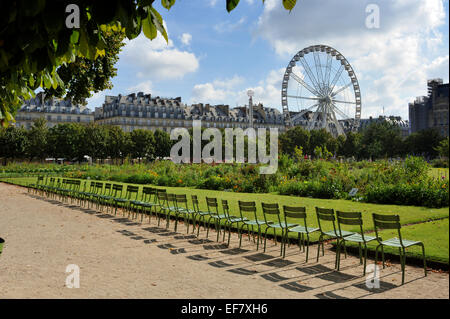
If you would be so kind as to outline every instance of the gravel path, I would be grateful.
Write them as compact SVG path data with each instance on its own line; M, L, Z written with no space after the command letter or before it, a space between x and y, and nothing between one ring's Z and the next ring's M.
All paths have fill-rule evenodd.
M159 228L155 220L141 222L124 218L121 212L116 216L97 211L28 194L25 188L0 183L0 236L6 240L0 260L0 298L449 298L449 274L432 272L425 278L421 267L407 266L405 285L401 286L401 273L399 265L394 264L381 271L381 286L377 289L367 289L358 258L350 256L342 261L340 273L334 271L334 252L326 246L325 256L320 258L319 263L314 262L317 246L311 246L309 263L305 263L305 254L298 251L298 247L292 246L288 249L286 259L279 259L279 244L275 246L273 241L269 241L266 253L256 250L256 245L244 237L242 249L238 249L237 234L233 234L230 247L215 241L216 235L213 230L206 241L206 231L201 230L199 238L187 235L183 224L179 225L178 233L173 232L174 224L170 224L169 231L165 230L165 222ZM80 270L80 288L66 288L66 267L70 264L78 265Z

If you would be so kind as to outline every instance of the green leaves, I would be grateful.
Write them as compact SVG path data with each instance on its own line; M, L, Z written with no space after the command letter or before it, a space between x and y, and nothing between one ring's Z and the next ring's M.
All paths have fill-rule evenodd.
M161 2L162 6L168 10L175 4L175 0L161 0Z
M294 8L296 4L296 0L283 0L283 5L285 9L290 11Z
M158 30L167 42L168 42L168 36L166 31L163 25L163 21L161 15L152 7L147 7L148 14L146 18L142 20L142 25L143 31L145 36L151 40L156 39L157 35Z
M70 64L77 58L85 58L94 61L109 54L103 39L103 33L112 31L124 33L129 40L136 38L143 31L145 36L151 40L155 39L159 32L168 43L168 36L161 16L157 10L153 8L154 0L116 0L74 1L78 4L80 11L80 29L68 29L66 25L67 14L65 10L68 1L32 0L34 1L18 0L16 1L0 1L0 19L2 26L0 30L0 104L5 110L2 114L2 122L8 121L9 117L5 117L6 111L11 115L22 105L22 100L28 97L39 86L43 86L46 90L60 87L64 83L72 81L72 77L60 79L51 74L66 63ZM239 4L239 0L226 0L226 9L229 13ZM176 0L161 0L161 6L168 10L175 5ZM286 0L282 2L286 9L290 10L295 6L296 0ZM77 96L86 95L86 90L79 90ZM107 81L100 80L99 83L109 83L109 76Z
M239 1L240 0L227 0L226 3L226 8L228 12L230 12L238 5Z

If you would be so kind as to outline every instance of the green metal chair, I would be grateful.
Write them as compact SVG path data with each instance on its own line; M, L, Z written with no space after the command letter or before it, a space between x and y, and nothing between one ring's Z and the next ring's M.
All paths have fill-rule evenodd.
M40 186L43 184L44 180L44 176L38 176L37 179L36 183L31 183L27 185L27 191L28 193L33 192L31 193L36 193Z
M119 205L119 200L121 199L123 191L123 185L114 184L112 187L112 195L110 199L109 203L111 207L111 213L114 205L114 214L117 215L117 209Z
M141 199L139 200L132 201L132 204L136 207L138 211L141 215L141 223L143 220L144 215L148 214L149 220L150 223L152 212L152 208L156 206L157 204L157 200L156 195L157 189L156 189L152 187L143 187L141 197Z
M157 204L155 206L155 215L157 216L158 220L158 227L160 224L160 219L162 215L165 215L165 212L167 208L168 202L168 195L166 191L164 190L157 190L157 194L156 196L157 200Z
M176 195L176 203L178 210L176 218L175 230L175 232L177 228L178 216L182 216L186 225L187 231L187 233L189 233L190 221L191 219L193 221L193 225L194 225L194 217L196 213L195 209L189 209L188 206L188 200L186 195L184 194L178 194L180 195Z
M324 256L324 237L328 237L331 239L337 239L341 236L349 236L355 233L343 230L340 234L337 231L335 222L336 218L333 209L322 208L316 207L316 213L320 234L318 244L317 257L316 261L318 262L319 260L320 246L322 246L322 256ZM327 223L327 222L332 224L332 230L325 230L323 223ZM344 252L346 257L345 241L344 243ZM337 259L336 257L335 268L337 267Z
M170 217L171 213L177 214L178 210L176 202L176 196L175 194L167 193L166 207L165 205L164 207L166 222L166 228L169 228L170 221Z
M281 238L282 240L280 251L280 257L283 252L283 242L284 234L287 228L296 226L299 224L288 224L284 221L281 220L281 213L279 207L277 203L272 204L268 203L262 203L262 207L266 228L264 234L264 253L266 250L266 241L267 233L269 229L273 229L274 238L276 243L276 229L280 229L282 232ZM276 217L276 221L275 222L268 220L268 215L272 215Z
M225 215L219 213L219 207L218 202L216 198L212 198L206 197L206 201L209 214L208 217L209 215L208 222L207 220L208 225L211 225L211 220L215 221L214 222L214 225L217 233L217 237L216 241L219 241L220 229L220 224L221 220L227 219ZM209 228L208 226L207 231L206 238L208 238L209 232Z
M248 218L244 217L239 217L231 215L230 216L228 201L226 200L222 200L222 206L223 212L225 216L225 220L223 236L223 241L225 240L225 236L227 227L228 227L228 247L230 243L231 229L233 224L236 224L236 227L238 231L238 237L240 233L239 230L238 223L243 222L248 220Z
M254 226L256 226L258 231L257 250L259 249L259 244L261 236L261 226L267 225L266 221L258 220L257 213L256 202L250 202L238 201L240 214L242 219L244 219L244 213L252 213L255 219L251 220L244 220L240 228L240 242L239 247L241 247L242 239L242 234L245 226L247 229L250 241L250 225L251 227L251 231L253 235L253 239L255 242Z
M306 207L299 207L283 206L284 217L285 219L285 224L288 225L288 218L298 219L303 221L303 226L299 224L293 227L287 227L285 234L285 238L283 241L283 258L285 257L286 245L287 242L289 246L289 232L293 232L298 234L299 246L304 252L306 247L306 261L308 263L310 238L309 235L314 232L319 231L319 228L307 227L307 218ZM306 236L306 242L305 239L305 234Z
M193 232L195 231L196 223L197 225L197 238L199 235L200 227L200 223L203 218L204 223L204 227L206 230L206 222L205 217L209 215L209 211L201 211L199 208L199 201L197 195L191 195L191 202L192 200L193 210L196 212L193 214L194 222L194 228ZM198 225L197 223L198 220Z
M340 254L341 246L344 245L346 241L358 243L359 247L359 252L360 264L364 265L363 271L363 275L367 274L366 273L367 249L367 243L371 241L378 239L373 236L364 235L363 226L362 214L359 212L346 212L336 211L337 219L338 223L339 235L337 243L337 270L340 270ZM342 236L342 226L344 225L359 226L360 233L356 232L354 234L347 236ZM364 259L362 253L362 244L364 247Z
M124 213L127 212L127 218L132 217L133 219L137 218L137 211L138 209L133 203L137 202L137 200L139 193L139 186L128 185L127 188L127 194L126 198L127 200L124 206L125 210Z
M421 241L417 241L407 240L402 238L400 229L401 229L400 219L399 215L383 215L372 213L373 218L376 236L379 244L376 248L375 255L375 265L377 265L378 257L378 250L381 246L383 258L383 268L385 268L384 253L383 247L386 246L398 248L401 265L402 273L402 286L404 283L405 272L406 254L406 248L408 248L416 245L422 247L423 263L424 268L425 276L427 276L427 270L424 245ZM378 233L379 229L397 229L399 238L393 238L383 241L379 238Z
M108 204L111 198L112 192L112 184L110 183L105 183L103 191L103 193L99 194L97 197L98 205L100 206L100 210L103 211L104 207L105 205L107 210L106 213L108 213L109 209Z

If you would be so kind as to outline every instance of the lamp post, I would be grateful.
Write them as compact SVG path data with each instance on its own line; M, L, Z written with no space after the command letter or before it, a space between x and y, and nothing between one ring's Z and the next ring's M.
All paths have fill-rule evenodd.
M249 98L249 127L253 128L253 108L252 97L254 96L254 92L253 90L249 90L248 89L247 94Z

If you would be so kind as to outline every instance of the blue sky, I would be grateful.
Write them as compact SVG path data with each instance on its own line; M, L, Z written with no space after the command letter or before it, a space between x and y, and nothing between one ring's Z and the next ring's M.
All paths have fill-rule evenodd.
M94 95L88 102L88 107L93 109L102 105L105 95L127 94L140 91L166 97L180 97L187 104L200 102L215 104L244 105L247 101L246 91L251 88L255 91L254 102L261 102L266 106L281 109L280 94L282 76L289 61L298 51L308 46L318 44L330 45L342 53L353 67L360 83L362 96L362 118L381 115L384 107L386 115L398 115L408 119L408 104L417 96L426 94L426 79L439 77L448 82L449 53L448 14L448 0L300 0L292 12L283 10L281 0L266 0L264 6L261 0L241 0L237 8L229 14L225 8L225 0L177 0L175 6L169 11L157 6L165 21L170 40L168 44L160 37L153 41L141 36L129 42L124 48L117 63L118 75L113 80L114 88ZM380 10L380 29L368 29L365 24L367 4L377 4Z

